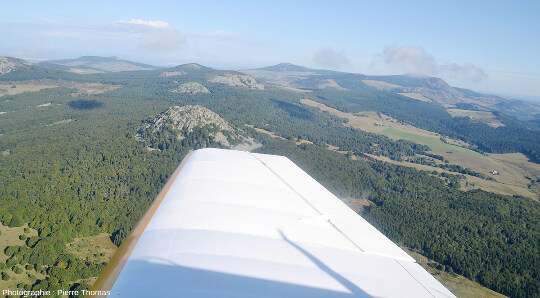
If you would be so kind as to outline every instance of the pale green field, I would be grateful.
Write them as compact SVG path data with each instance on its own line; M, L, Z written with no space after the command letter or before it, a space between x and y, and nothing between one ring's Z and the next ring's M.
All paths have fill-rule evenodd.
M419 134L406 132L401 130L396 129L392 127L389 127L382 130L382 134L395 138L408 140L413 141L417 143L427 145L434 151L442 151L447 152L460 153L471 156L479 158L483 158L483 155L475 151L462 147L450 144L445 143L440 140L436 138Z

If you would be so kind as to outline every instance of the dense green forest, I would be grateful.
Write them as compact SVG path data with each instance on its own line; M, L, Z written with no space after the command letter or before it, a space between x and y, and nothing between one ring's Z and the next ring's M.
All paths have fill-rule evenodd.
M0 269L30 265L47 276L20 287L29 289L89 287L82 278L96 276L105 264L79 259L65 251L66 244L74 239L104 232L111 234L115 244L119 245L188 151L193 148L216 145L204 129L188 136L184 142L177 142L172 134L163 134L165 139L136 140L135 136L141 124L172 105L196 104L205 106L262 143L261 152L286 155L339 197L367 198L375 204L362 215L393 240L422 253L452 270L499 292L512 296L534 296L540 293L540 259L538 249L540 241L540 204L527 198L504 196L477 190L466 192L459 190L459 176L426 172L376 161L352 160L346 155L327 149L329 144L359 156L367 153L399 159L420 154L431 157L428 147L405 141L395 141L383 136L360 131L343 126L344 120L299 103L298 99L306 96L345 111L377 110L405 122L450 135L459 133L437 119L452 119L443 109L435 105L377 93L375 97L346 92L317 91L307 94L270 87L263 91L233 88L204 80L204 74L211 70L203 69L183 77L159 77L157 71L132 72L85 76L55 72L43 74L12 74L10 79L40 79L48 76L117 85L122 87L99 95L73 95L75 90L67 88L46 89L39 92L0 97L0 111L7 111L0 118L0 152L10 149L10 155L0 155L0 217L3 225L18 226L28 223L39 235L25 239L25 245L8 247L3 253L9 258ZM210 94L185 95L167 91L187 81L198 81L210 90ZM271 131L285 139L272 138L249 128L245 124ZM294 139L308 140L314 144L295 145ZM149 144L160 146L161 151L150 151L145 148ZM505 122L510 129L514 120L509 117ZM520 148L530 148L531 144L523 141ZM521 132L520 123L516 122L517 131Z
M177 166L191 147L209 143L203 134L192 136L190 145L164 152L150 152L134 138L142 119L153 116L169 105L162 102L144 102L132 100L92 98L75 100L88 103L73 105L74 100L65 87L14 96L10 102L4 103L1 107L11 110L1 120L3 135L0 139L0 148L11 148L11 155L0 158L0 219L3 225L14 227L29 223L29 227L38 231L38 235L27 238L24 246L10 246L3 252L9 257L0 270L19 265L29 265L48 277L43 280L34 280L32 284L23 285L27 289L66 289L72 287L89 287L72 282L97 276L106 265L82 260L65 252L66 244L76 237L83 237L106 232L113 235L113 241L119 245L127 233L140 217L157 194L168 177ZM50 106L35 108L45 102L52 102ZM68 123L53 124L66 119L73 120Z

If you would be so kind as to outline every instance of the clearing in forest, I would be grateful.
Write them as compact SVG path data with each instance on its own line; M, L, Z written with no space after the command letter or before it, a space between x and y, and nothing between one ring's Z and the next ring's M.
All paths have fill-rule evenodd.
M79 258L83 260L88 260L92 262L108 262L114 253L118 248L111 242L110 235L106 233L102 233L102 234L80 238L75 238L73 242L66 244L66 251L73 254Z

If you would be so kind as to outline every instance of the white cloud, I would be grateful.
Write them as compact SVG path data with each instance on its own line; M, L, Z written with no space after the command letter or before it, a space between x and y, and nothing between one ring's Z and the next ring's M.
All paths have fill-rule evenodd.
M352 64L351 60L349 59L344 51L338 52L330 48L324 48L315 52L315 53L312 59L312 62L319 67L336 70L340 70L344 68L350 68Z
M133 34L139 38L139 44L142 49L153 52L164 52L174 50L184 43L185 37L177 30L164 21L159 20L157 21L148 21L140 19L132 19L129 21L122 20L116 22L115 29Z
M442 75L448 76L453 78L469 80L475 82L479 82L487 78L488 76L484 71L484 70L470 63L466 63L462 66L455 63L448 64L442 65L439 68L439 73Z
M157 28L169 28L170 26L167 22L158 20L156 21L147 21L140 19L132 19L128 21L122 20L118 21L119 23L130 24L147 26Z
M453 62L442 64L438 64L433 56L427 53L422 47L416 46L392 46L384 48L382 56L386 64L396 70L415 75L429 75L438 76L465 81L480 82L488 77L483 69L470 63L466 63L462 65Z
M425 52L423 48L416 46L393 46L384 48L383 55L385 63L397 68L402 71L415 75L422 75L436 74L437 66L433 57Z

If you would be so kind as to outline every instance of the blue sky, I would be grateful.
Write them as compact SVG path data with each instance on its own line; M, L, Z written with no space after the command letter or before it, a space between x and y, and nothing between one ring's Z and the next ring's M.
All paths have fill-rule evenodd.
M127 59L158 65L172 65L189 62L196 62L217 68L238 69L265 66L282 62L288 62L306 66L372 74L394 74L413 73L442 77L453 85L480 91L529 99L540 99L540 1L292 1L8 1L0 0L0 55L37 59L75 58L84 55L117 56Z

